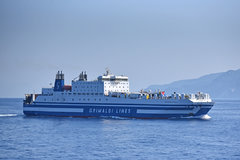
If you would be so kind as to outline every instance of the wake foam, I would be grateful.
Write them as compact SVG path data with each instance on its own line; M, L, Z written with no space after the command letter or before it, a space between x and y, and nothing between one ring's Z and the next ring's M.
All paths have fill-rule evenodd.
M210 116L206 114L207 115L195 116L184 117L178 118L173 118L175 117L171 118L169 119L184 119L195 120L193 119L198 120L209 120L212 118Z
M101 118L108 119L122 120L126 120L133 119L133 118L124 117L112 116L101 116Z
M13 117L17 116L17 114L0 114L0 117Z

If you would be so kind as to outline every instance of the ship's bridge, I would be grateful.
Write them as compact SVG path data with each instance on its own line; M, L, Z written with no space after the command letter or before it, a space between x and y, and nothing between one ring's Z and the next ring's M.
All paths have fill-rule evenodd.
M104 76L99 76L98 79L98 81L114 81L118 82L119 80L119 82L124 81L128 81L128 77L126 76L122 76L108 75L102 75Z

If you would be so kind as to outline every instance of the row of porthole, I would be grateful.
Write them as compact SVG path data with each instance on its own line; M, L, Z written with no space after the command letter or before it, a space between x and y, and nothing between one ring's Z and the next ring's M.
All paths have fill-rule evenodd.
M97 92L97 90L85 90L81 89L83 90L80 89L79 90L75 90L73 91L84 92L88 91L89 93L89 91L92 92Z
M86 99L81 99L83 100L79 99L79 101L83 101L81 100L85 101ZM75 99L72 99L72 101L75 101ZM94 101L97 101L97 99L94 99ZM88 99L86 100L90 101L90 99ZM100 102L102 99L99 99ZM46 101L46 99L43 100ZM53 98L52 101L54 101ZM59 99L56 100L59 101ZM65 99L62 100L65 101ZM108 101L108 99L105 100Z
M93 86L95 87L92 86L88 87L87 85L86 87L84 86L79 87L75 86L75 88L98 88L98 86Z
M93 88L91 85L90 87L86 86L87 87L83 86L79 87L75 86L75 88ZM110 89L112 87L113 88L116 86L109 86ZM95 86L94 86L94 88L99 88ZM122 87L120 86L119 86L120 89ZM129 88L127 85L126 88ZM116 88L118 88L118 87L117 85ZM106 85L106 87L107 87L107 86ZM124 89L124 86L123 87Z
M106 86L106 88L109 87L107 88L112 88L116 87L117 88L121 88L121 86L117 87L119 86ZM125 87L127 88L129 87L127 86ZM124 89L124 86L122 86L123 87Z
M70 95L95 95L93 94L98 95L103 95L103 93L65 93L66 96L67 94ZM64 93L61 94L64 95ZM74 91L75 91L75 90L74 89Z
M129 90L105 90L106 93L108 91L113 92L118 92L116 91L121 92L119 91L123 92L127 92Z
M129 84L127 83L121 82L123 83L116 83L119 84ZM114 84L109 82L107 82L109 83L105 82L105 84Z

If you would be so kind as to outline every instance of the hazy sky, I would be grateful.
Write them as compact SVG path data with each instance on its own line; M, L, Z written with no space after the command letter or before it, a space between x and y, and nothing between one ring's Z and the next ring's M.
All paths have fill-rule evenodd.
M107 66L114 74L123 74L129 76L131 90L139 90L153 84L163 84L182 79L196 78L206 74L225 71L240 68L240 0L168 0L164 1L158 0L45 0L0 0L0 97L23 97L26 92L40 92L41 87L46 87L54 80L57 70L64 70L66 82L70 83L82 70L87 71L89 79L92 80L104 72Z

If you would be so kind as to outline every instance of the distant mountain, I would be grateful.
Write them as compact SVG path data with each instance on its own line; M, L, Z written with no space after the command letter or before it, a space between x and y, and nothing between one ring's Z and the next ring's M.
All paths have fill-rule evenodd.
M169 94L174 92L183 93L195 93L200 91L205 93L209 93L212 98L223 98L240 99L240 69L238 70L230 70L226 72L211 74L203 76L197 79L182 80L174 82L169 84L161 85L153 85L149 86L146 90L152 89L150 90L154 91L159 89L164 90Z

